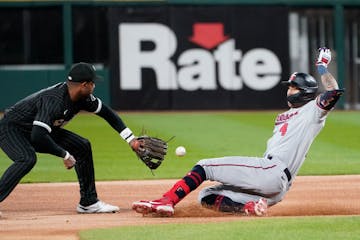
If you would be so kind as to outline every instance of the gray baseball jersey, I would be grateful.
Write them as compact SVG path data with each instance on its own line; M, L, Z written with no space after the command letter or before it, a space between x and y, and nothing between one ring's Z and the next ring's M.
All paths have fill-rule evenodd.
M280 160L285 163L292 175L295 176L299 170L313 141L324 126L328 111L321 108L317 105L316 100L314 100L299 108L292 108L285 112L278 115L275 121L275 126L273 132L273 136L267 141L267 149L263 157L267 157L269 156Z
M264 197L268 199L268 204L272 205L282 200L284 196L289 189L294 178L304 161L311 144L317 135L324 126L326 117L329 111L318 103L322 95L299 108L292 108L285 112L278 115L276 119L272 137L267 141L267 148L263 157L251 157L235 156L219 158L205 159L198 162L205 170L207 180L217 181L222 184L205 188L199 193L199 202L204 197L212 194L223 195L228 197L237 202L244 204L249 201L257 201L260 197Z

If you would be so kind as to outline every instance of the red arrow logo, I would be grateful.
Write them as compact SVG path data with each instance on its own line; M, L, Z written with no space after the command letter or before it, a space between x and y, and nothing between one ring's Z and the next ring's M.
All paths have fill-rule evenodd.
M211 49L215 47L229 38L229 36L225 36L224 33L224 28L223 23L195 23L193 26L193 36L189 38L190 41L202 47L207 49Z

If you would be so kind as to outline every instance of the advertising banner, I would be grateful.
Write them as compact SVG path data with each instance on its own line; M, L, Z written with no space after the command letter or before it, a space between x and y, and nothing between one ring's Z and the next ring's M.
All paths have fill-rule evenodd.
M282 108L286 106L286 90L279 83L289 77L288 28L288 16L286 7L254 6L226 6L173 6L115 7L110 9L109 16L109 28L111 50L110 63L112 105L115 109L180 110L203 109L207 110L230 109L271 109Z

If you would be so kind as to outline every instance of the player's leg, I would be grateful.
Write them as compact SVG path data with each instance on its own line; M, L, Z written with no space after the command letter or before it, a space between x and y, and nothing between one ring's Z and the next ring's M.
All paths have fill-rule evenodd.
M52 132L51 135L55 142L75 157L76 161L75 169L77 174L80 186L80 196L81 194L80 204L87 206L94 203L98 201L95 183L94 171L92 153L91 146L90 142L86 139L74 133L64 129L60 129Z
M268 207L267 199L261 196L248 194L237 191L235 192L232 190L226 190L227 186L222 185L224 184L218 184L220 185L212 186L208 187L201 190L199 194L199 201L202 206L216 211L233 213L237 214L254 215L261 216L265 215ZM237 201L233 200L236 199Z
M171 189L165 193L164 192L163 197L169 198L173 203L174 205L176 204L192 191L196 189L205 179L206 181L206 174L203 168L199 165L195 165L191 171L187 173L184 177L175 183Z
M280 173L284 166L280 166L281 164L275 161L271 162L265 159L260 158L240 157L225 157L221 158L205 159L198 162L196 166L183 178L174 184L172 188L164 194L162 198L151 201L139 201L133 203L133 210L143 214L156 213L159 215L171 216L174 212L173 207L188 194L195 189L205 180L217 181L230 186L234 186L240 189L250 189L254 191L254 193L273 194L277 194L279 191L278 171ZM237 202L244 205L248 202Z
M282 162L275 159L271 160L263 158L245 157L223 157L225 158L203 160L198 163L204 168L208 180L221 182L222 184L206 188L201 191L199 195L199 199L202 204L213 209L226 212L239 212L254 213L257 215L263 215L266 211L268 201L272 205L281 200L281 198L287 190L288 182L285 172L284 173L285 166Z
M2 122L0 125L0 147L5 153L13 162L4 173L0 179L0 202L4 200L13 190L23 177L33 168L36 163L36 156L35 151L31 144L29 140L30 136L26 133L21 131L18 127L7 123Z
M202 206L213 210L222 212L239 213L243 213L244 211L244 206L245 204L238 203L233 201L228 197L223 195L211 194L206 196L201 199L201 204Z
M135 211L144 215L151 213L162 216L172 216L174 213L174 206L182 199L192 191L196 189L206 178L205 170L199 165L195 165L191 171L186 174L183 178L179 180L165 193L164 193L162 198L156 200L150 201L144 200L138 201L133 203L132 207Z
M133 210L139 213L145 214L154 213L158 215L169 216L173 215L174 211L174 206L192 191L198 187L203 181L208 180L214 180L218 181L224 176L231 178L236 178L232 175L235 175L237 170L233 169L232 167L235 163L235 158L215 158L211 159L205 159L198 162L192 170L181 179L174 184L166 193L164 193L162 198L151 201L144 200L135 202L133 204ZM244 164L239 162L239 158L237 158L237 164L241 166L247 166ZM240 171L236 174L244 176Z
M92 150L90 142L86 139L74 133L64 129L59 129L54 131L51 135L55 142L65 149L71 154L75 157L76 161L75 168L77 175L80 187L80 202L77 211L82 213L105 212L115 212L119 210L119 208L102 202L98 200L97 195L95 183L95 177Z
M283 191L288 182L284 170L287 167L280 161L275 159L271 160L263 158L235 156L237 157L228 157L208 159L202 160L197 163L205 170L207 178L206 180L216 181L221 183L229 189L234 191L248 193L252 195L267 196L273 196Z

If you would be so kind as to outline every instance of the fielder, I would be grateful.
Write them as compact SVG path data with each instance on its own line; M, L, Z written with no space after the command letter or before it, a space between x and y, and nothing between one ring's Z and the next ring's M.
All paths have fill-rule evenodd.
M95 81L99 78L93 65L81 62L73 65L65 82L60 83L35 93L21 100L13 106L6 110L3 117L0 121L0 147L13 162L0 179L0 203L4 200L12 191L23 177L33 168L37 160L36 152L47 153L60 157L68 170L75 167L80 187L80 201L77 207L77 213L109 213L119 211L119 207L108 204L98 199L95 184L94 169L91 145L88 140L74 133L62 128L68 122L81 110L92 112L105 119L131 147L139 157L149 168L154 169L158 167L166 154L167 144L155 138L158 153L145 148L149 145L151 148L152 142L152 137L135 137L131 130L127 127L119 116L99 99L92 94L95 87ZM152 157L159 159L156 163L151 162Z
M282 82L288 87L287 98L289 110L278 115L276 119L272 137L267 141L267 149L262 157L251 157L233 156L200 160L187 175L180 180L159 199L151 201L142 200L132 203L133 210L144 215L149 214L161 216L172 216L174 212L174 206L204 181L207 180L220 182L221 184L205 188L199 192L199 202L205 207L218 211L260 216L265 215L268 207L280 202L288 191L304 160L312 142L324 126L328 114L333 108L344 90L340 89L334 77L328 72L327 67L331 60L331 51L326 48L320 48L316 65L325 91L317 96L318 82L310 74L296 72L291 75L288 81Z

